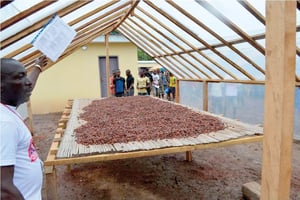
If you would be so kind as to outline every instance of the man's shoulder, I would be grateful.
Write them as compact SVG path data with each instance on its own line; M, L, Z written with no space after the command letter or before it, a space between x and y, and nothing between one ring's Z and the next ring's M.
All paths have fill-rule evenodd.
M4 110L2 106L0 108L0 122L13 122L15 121L13 116L5 110Z

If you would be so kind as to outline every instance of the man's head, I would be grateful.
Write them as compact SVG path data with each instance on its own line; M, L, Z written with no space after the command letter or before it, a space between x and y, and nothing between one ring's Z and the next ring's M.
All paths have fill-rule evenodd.
M18 106L23 103L29 100L29 98L33 89L32 84L27 77L27 73L26 70L23 65L19 62L13 59L9 58L1 58L1 63L0 67L1 71L1 103L2 103L13 106Z
M144 77L145 75L145 73L143 69L139 69L139 73L140 77Z
M115 72L115 76L118 77L119 77L121 73L119 69L116 69Z
M131 72L128 68L126 71L126 75L129 76L131 75Z

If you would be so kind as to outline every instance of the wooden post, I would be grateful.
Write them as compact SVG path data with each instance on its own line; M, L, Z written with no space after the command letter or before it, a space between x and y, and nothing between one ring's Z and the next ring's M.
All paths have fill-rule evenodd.
M176 97L175 95L175 101L176 103L180 103L180 92L179 85L179 81L180 80L176 79L176 84L175 93Z
M27 124L32 136L34 136L33 121L33 117L31 103L30 99L29 99L26 105L27 105L28 119L29 119Z
M295 81L295 63L296 41L296 1L278 1L268 0L266 3L266 79L265 90L264 113L264 128L263 151L262 176L262 187L261 200L289 200L291 178L291 164L293 139L294 105Z
M180 91L179 84L179 80L176 80L176 103L180 103ZM192 151L186 151L186 161L191 162L192 160Z
M106 55L106 69L107 85L107 96L108 98L111 94L110 93L110 63L109 48L109 33L105 35L105 39Z
M204 111L208 111L208 83L207 81L203 81L203 109Z
M56 171L55 166L47 166L45 167L46 181L46 186L47 200L56 200L58 199L57 194L57 188Z

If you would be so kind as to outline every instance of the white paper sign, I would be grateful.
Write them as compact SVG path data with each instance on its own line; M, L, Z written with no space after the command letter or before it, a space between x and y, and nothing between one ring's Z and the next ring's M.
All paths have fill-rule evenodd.
M32 41L33 46L37 48L39 50L50 59L51 59L54 63L59 57L65 50L72 41L76 35L76 31L71 27L67 24L60 18L56 15L48 22Z

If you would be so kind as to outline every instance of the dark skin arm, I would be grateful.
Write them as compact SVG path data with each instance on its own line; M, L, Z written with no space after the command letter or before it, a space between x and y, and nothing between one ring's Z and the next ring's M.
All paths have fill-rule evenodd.
M1 169L1 199L10 200L22 200L24 199L21 193L20 192L13 183L14 166L12 165L10 166L2 166Z
M38 58L35 61L35 65L39 65L41 68L41 69L39 68L35 66L33 68L31 72L29 73L28 78L31 81L33 89L36 83L40 73L43 72L40 70L43 69L47 64L47 60L46 56L42 56Z

